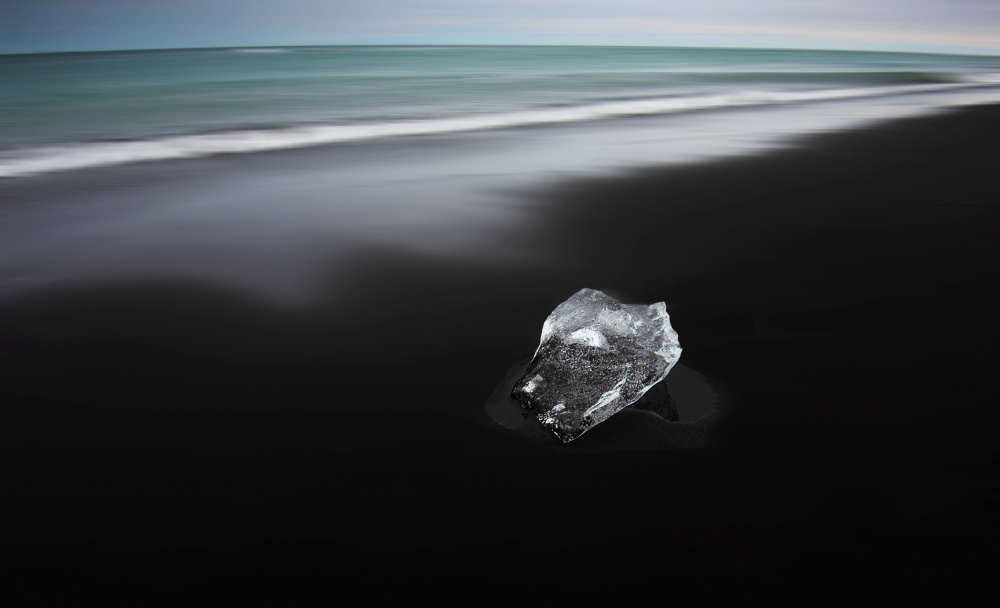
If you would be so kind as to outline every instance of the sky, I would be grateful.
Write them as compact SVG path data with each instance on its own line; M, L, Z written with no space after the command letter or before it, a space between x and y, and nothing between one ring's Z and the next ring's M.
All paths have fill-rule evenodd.
M362 44L539 44L860 49L973 53L1000 55L1000 0L1 0L0 5L0 53L202 47Z

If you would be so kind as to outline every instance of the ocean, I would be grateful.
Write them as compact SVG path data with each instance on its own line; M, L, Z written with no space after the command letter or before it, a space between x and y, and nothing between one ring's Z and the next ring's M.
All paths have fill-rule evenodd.
M5 208L0 228L0 298L47 285L156 276L188 277L249 291L276 303L313 304L330 296L362 250L389 247L416 255L475 256L512 263L536 255L519 237L532 232L542 203L528 193L578 179L764 152L793 145L803 136L939 112L954 106L1000 100L1000 58L919 54L766 50L573 47L324 47L316 48L220 49L21 55L0 56L0 196Z
M913 104L912 98L931 93L998 96L1000 58L906 53L682 48L373 46L221 49L15 55L0 56L0 178L117 164L264 151L374 139L535 126L629 117L686 114L753 107L800 106L835 100L893 100L902 107ZM922 101L928 105L954 103L954 96Z

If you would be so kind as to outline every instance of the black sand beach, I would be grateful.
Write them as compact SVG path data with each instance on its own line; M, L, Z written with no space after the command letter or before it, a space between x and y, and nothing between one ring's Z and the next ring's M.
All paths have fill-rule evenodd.
M999 107L991 105L799 140L791 147L760 155L573 182L523 195L540 215L516 245L525 259L508 265L493 259L433 257L375 247L360 252L329 303L285 308L211 282L157 277L73 287L53 285L6 300L0 309L4 504L3 543L25 600L102 593L136 605L175 605L192 600L339 596L350 591L404 597L453 592L456 582L477 584L486 595L655 587L665 602L680 593L740 595L756 587L803 601L844 600L865 596L909 601L942 590L954 598L991 588L996 575L999 410L995 393L1000 301ZM541 445L492 423L483 406L506 369L535 348L542 321L554 306L582 287L605 288L637 302L665 301L684 348L681 362L705 376L722 398L723 410L703 450L649 449L634 418L614 417L564 449Z

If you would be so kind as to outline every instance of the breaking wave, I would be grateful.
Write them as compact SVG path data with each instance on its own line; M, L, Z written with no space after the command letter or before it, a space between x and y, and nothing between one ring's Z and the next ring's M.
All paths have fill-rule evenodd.
M935 91L1000 84L1000 73L965 77L963 82L900 85L800 91L755 91L697 96L618 101L565 107L555 107L444 118L346 124L327 124L271 129L256 129L174 136L130 141L98 142L14 150L0 153L0 177L11 178L38 174L140 162L180 159L222 154L248 153L390 137L439 134L576 122L631 116L666 114L692 111L838 100Z

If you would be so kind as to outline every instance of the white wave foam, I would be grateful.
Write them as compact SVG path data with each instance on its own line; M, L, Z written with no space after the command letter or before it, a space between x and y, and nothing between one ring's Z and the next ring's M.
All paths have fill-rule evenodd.
M46 173L139 162L181 159L221 154L248 153L388 137L437 134L574 122L629 116L665 114L689 111L848 99L964 88L999 83L1000 74L992 77L964 83L922 84L790 92L745 92L716 95L621 101L571 107L550 108L460 117L360 124L322 125L266 130L247 130L121 142L104 142L19 150L0 157L0 179Z
M978 74L961 75L960 80L971 84L984 85L995 85L1000 84L1000 73L982 73Z

